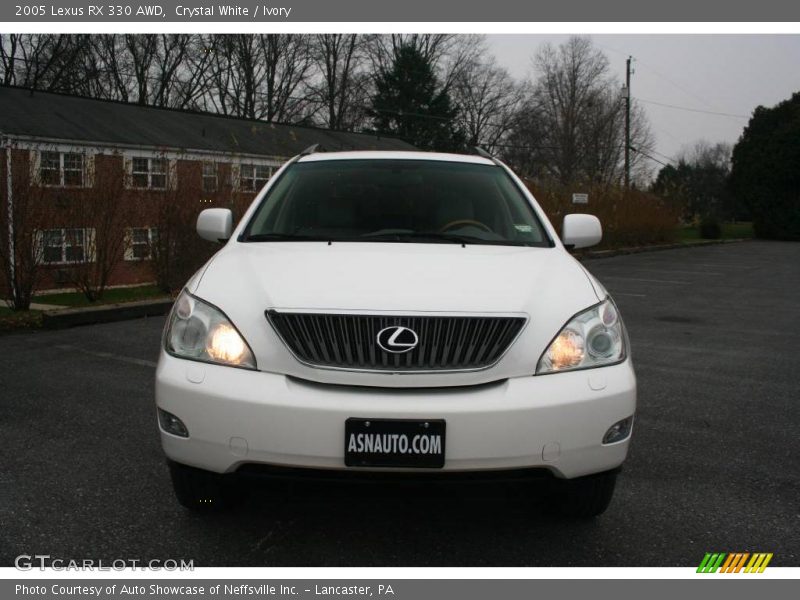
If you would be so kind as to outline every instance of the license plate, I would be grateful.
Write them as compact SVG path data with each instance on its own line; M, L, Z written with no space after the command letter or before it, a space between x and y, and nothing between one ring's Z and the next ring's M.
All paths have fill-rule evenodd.
M345 465L353 467L399 467L440 468L444 467L445 449L445 434L446 424L444 420L375 419L350 418L345 421Z

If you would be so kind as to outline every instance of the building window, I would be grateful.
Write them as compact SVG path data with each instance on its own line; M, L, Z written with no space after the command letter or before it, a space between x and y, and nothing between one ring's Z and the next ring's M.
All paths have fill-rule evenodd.
M143 227L139 228L132 228L128 229L128 242L125 253L125 259L131 261L151 260L153 256L153 249L154 245L157 240L157 229L149 227Z
M45 151L40 153L39 170L39 179L43 185L67 187L83 187L85 183L85 154L77 153Z
M203 177L203 191L206 193L212 193L217 191L218 187L218 172L217 163L207 161L203 163L202 179Z
M67 228L63 229L53 229L40 231L43 251L43 264L51 264L80 263L86 261L87 254L87 244L89 237L89 230L80 228Z
M167 185L167 173L168 163L166 159L160 158L133 157L131 161L131 179L132 187L144 189L166 189Z
M240 168L240 189L243 191L259 191L265 185L272 174L272 168L264 165L246 164L242 164Z

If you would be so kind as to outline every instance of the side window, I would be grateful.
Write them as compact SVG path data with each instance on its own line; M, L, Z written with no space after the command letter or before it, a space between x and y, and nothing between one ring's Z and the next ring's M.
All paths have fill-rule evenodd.
M42 247L42 263L47 264L62 264L86 262L87 258L93 259L88 247L89 240L93 238L94 230L81 228L66 228L60 229L43 230L37 233Z
M240 190L256 192L265 186L272 174L272 168L264 165L246 164L240 165Z
M42 184L56 186L61 184L61 168L60 163L61 155L57 152L42 152L40 155L39 179Z
M72 187L83 187L86 183L86 159L84 154L73 152L42 151L39 156L38 178L40 183L47 186Z
M84 155L77 153L65 153L62 155L63 175L63 184L66 186L75 186L82 187L84 184L84 175L85 171L84 162Z
M217 191L218 187L218 166L216 162L207 161L203 162L202 171L202 175L203 191L206 193L212 193Z
M59 263L63 262L63 252L64 241L63 230L58 229L56 230L46 230L42 232L43 254L43 261L45 264L52 263Z
M133 187L140 188L149 188L149 158L134 157L132 160L131 181Z
M127 242L125 252L125 260L130 261L152 260L153 256L153 247L157 240L157 229L150 227L136 227L127 229Z
M166 189L167 185L167 160L163 158L158 158L154 159L150 159L151 168L150 169L150 187L154 189Z
M162 190L167 188L167 176L169 164L167 159L163 158L133 157L130 162L130 182L132 188Z

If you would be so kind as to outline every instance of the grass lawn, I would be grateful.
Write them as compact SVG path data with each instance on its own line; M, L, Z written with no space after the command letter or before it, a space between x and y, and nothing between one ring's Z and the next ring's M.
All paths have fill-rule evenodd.
M731 239L750 238L754 237L752 223L748 222L735 222L731 223L721 223L721 230L722 232L721 239ZM679 228L678 233L678 240L685 243L702 240L700 236L699 227L687 226Z
M33 302L43 304L52 304L58 306L79 307L160 298L164 298L168 296L155 286L136 286L138 287L106 289L102 299L94 303L88 302L82 293L70 292L34 296ZM4 332L28 329L37 329L42 327L42 312L38 310L14 311L0 300L0 332Z
M72 307L91 306L101 304L117 303L166 297L169 296L156 286L138 286L136 287L106 289L101 299L93 303L88 301L83 293L77 292L47 294L34 296L33 301L37 303L58 305Z

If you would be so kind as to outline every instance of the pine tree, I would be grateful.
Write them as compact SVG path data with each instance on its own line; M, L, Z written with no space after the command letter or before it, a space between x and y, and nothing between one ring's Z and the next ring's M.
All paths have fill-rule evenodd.
M378 133L398 137L422 149L444 151L462 150L464 136L456 124L457 109L453 105L447 89L441 88L437 80L432 64L417 50L410 46L404 46L399 51L390 68L378 75L376 83L376 93L372 99L370 114L375 129Z

